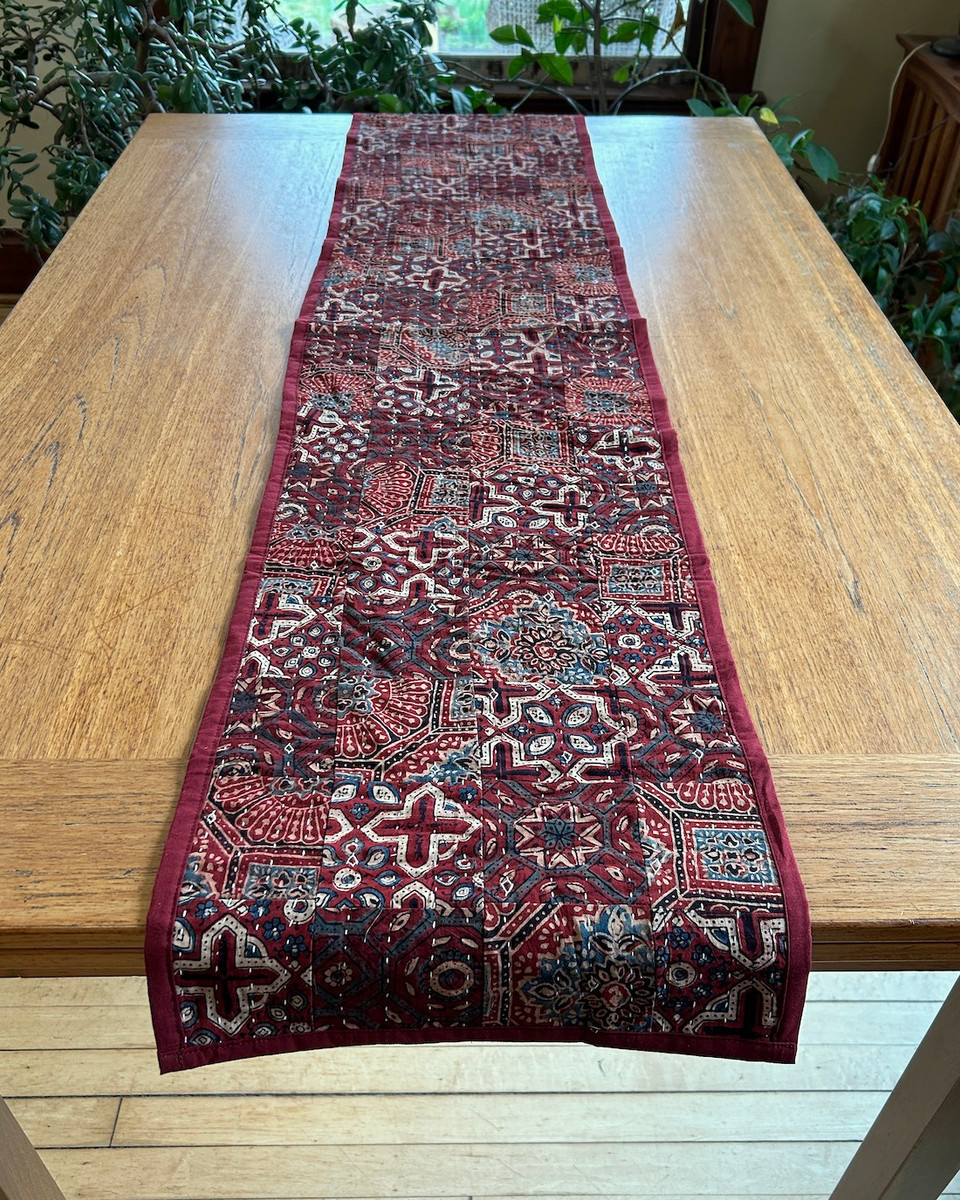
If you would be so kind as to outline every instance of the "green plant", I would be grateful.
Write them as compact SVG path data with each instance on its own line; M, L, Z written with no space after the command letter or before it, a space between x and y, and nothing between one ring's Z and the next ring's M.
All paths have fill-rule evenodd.
M829 201L820 214L838 245L955 416L960 420L960 219L951 218L943 231L931 230L922 209L900 196L888 194L882 180L874 176L852 186Z
M285 108L300 107L305 78L313 85L307 93L314 109L321 111L339 111L368 108L392 112L436 112L448 107L459 113L500 110L486 91L470 86L461 89L454 86L456 76L430 48L437 17L434 0L400 0L384 13L374 14L356 0L347 0L339 6L345 13L347 32L333 26L333 42L326 41L317 27L298 17L289 22L306 69L298 81L284 80L287 91L282 102ZM366 20L358 24L357 11L365 13Z
M784 127L801 124L799 119L784 112L784 108L795 97L788 96L768 105L761 102L758 94L743 95L735 103L727 90L718 81L702 77L700 67L703 58L706 24L704 20L702 27L693 95L687 102L689 109L697 117L749 117L754 119L766 135L781 161L788 169L796 171L812 170L825 184L839 179L839 167L833 155L824 147L813 141L813 129L806 128L789 136ZM727 0L742 19L752 26L753 18L750 0ZM702 81L713 94L715 102L712 106L698 96Z
M25 241L40 252L55 245L148 114L156 112L239 112L267 104L289 110L341 111L366 108L394 111L493 108L491 98L479 89L453 89L453 76L428 49L436 16L433 0L400 0L385 13L358 25L356 0L346 3L348 33L337 32L332 44L324 44L319 30L300 18L286 23L276 12L275 0L244 0L241 9L231 0L0 0L0 189ZM41 113L54 127L43 158L54 195L52 200L32 184L42 160L20 145L20 130L37 127Z
M537 23L549 27L553 45L548 51L538 48L530 31L517 23L492 29L490 36L496 43L518 47L507 67L507 76L525 90L524 100L535 91L558 94L579 113L589 110L566 89L573 87L574 73L570 55L586 60L589 82L589 109L598 113L617 112L623 101L648 75L647 69L658 37L671 41L687 23L681 5L677 4L671 28L663 28L651 0L586 0L547 0L539 5ZM605 50L611 46L622 47L626 60L609 78Z

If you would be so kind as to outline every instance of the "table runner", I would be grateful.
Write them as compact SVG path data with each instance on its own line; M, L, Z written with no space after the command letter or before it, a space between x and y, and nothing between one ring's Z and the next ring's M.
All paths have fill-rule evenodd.
M218 674L200 726L151 903L145 956L161 1071L277 1051L373 1042L545 1039L792 1062L810 959L807 907L764 755L742 699L664 397L580 117L360 116L353 118L324 249L295 330L275 456Z

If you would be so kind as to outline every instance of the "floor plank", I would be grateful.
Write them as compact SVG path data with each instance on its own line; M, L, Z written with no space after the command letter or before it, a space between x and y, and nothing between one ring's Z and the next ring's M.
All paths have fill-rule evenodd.
M111 1097L50 1097L52 1098L11 1099L7 1105L36 1148L58 1147L62 1148L105 1147L110 1146L121 1100Z
M317 1195L317 1181L324 1180L327 1194L341 1198L437 1195L436 1181L447 1181L476 1199L497 1195L566 1197L572 1194L596 1197L622 1191L625 1181L634 1197L654 1191L710 1195L703 1191L705 1181L713 1180L714 1195L726 1199L728 1181L736 1179L739 1189L773 1196L801 1192L828 1194L854 1153L856 1142L775 1144L624 1145L609 1143L585 1146L531 1145L309 1147L286 1147L280 1156L274 1147L246 1146L241 1158L234 1147L44 1151L42 1157L69 1200L151 1200L220 1200L225 1194L237 1200L262 1200L264 1186L282 1177L289 1196Z
M618 1143L860 1141L885 1101L885 1093L849 1092L832 1095L827 1106L819 1093L666 1094L425 1097L270 1097L269 1103L252 1107L247 1097L220 1097L214 1105L207 1097L124 1098L112 1144L118 1146L316 1145L342 1146L378 1143L395 1145L555 1143L567 1145L614 1141Z
M143 1008L147 1003L146 979L140 976L122 977L22 978L15 977L0 978L0 1008L28 1008L46 1006L134 1005Z
M954 971L815 971L810 975L806 1001L930 1001L940 1003L945 999L959 975Z
M215 1065L184 1073L160 1076L153 1051L0 1052L0 1092L9 1096L78 1095L357 1094L453 1094L549 1092L582 1093L737 1091L889 1091L912 1055L911 1047L804 1047L796 1065L749 1063L600 1049L578 1046L525 1045L510 1046L365 1047L321 1051Z

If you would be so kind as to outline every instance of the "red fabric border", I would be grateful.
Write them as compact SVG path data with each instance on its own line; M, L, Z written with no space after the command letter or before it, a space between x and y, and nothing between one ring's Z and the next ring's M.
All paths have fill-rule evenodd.
M784 893L789 937L788 983L778 1039L770 1041L705 1035L595 1032L559 1027L529 1028L477 1027L319 1032L258 1039L231 1039L230 1045L183 1046L176 1017L178 1009L170 953L177 898L195 825L203 805L209 773L239 667L296 424L296 395L307 328L339 230L346 187L356 150L359 118L353 117L322 252L295 326L285 381L277 441L221 662L196 736L179 801L160 864L148 916L145 955L150 1000L161 1073L261 1055L337 1046L375 1044L418 1044L453 1041L568 1042L755 1061L793 1062L811 955L809 916L803 885L789 843L768 763L745 703L724 629L707 555L679 457L677 435L670 422L666 396L657 373L644 320L640 316L627 273L625 259L596 168L585 118L575 117L582 152L625 309L630 319L664 450L708 640L724 699L745 754Z

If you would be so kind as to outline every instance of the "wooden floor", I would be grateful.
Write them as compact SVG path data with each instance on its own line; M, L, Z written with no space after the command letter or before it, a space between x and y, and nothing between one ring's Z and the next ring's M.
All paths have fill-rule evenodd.
M953 974L815 974L801 1034L802 1051L796 1067L716 1062L582 1047L467 1045L331 1050L207 1068L161 1078L155 1064L143 980L0 980L0 1090L70 1200L277 1200L281 1198L466 1197L633 1197L654 1200L827 1197L953 981ZM960 1196L960 1176L946 1194Z

